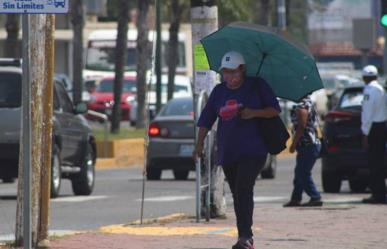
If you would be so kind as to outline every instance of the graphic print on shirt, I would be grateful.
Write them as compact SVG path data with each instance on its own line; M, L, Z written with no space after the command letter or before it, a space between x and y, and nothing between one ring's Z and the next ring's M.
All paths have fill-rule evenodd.
M238 113L240 109L241 109L243 105L242 104L238 104L237 100L233 99L231 99L226 102L225 106L221 107L219 112L219 116L221 117L223 121L228 121L238 116Z

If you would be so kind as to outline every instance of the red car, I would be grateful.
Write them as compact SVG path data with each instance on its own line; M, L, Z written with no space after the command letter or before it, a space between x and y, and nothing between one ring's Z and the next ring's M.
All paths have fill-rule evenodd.
M114 76L109 78L105 78L102 80L91 94L90 100L88 104L88 109L95 111L108 115L110 119L112 114L112 110L114 102L113 86L114 84ZM135 98L136 88L136 81L134 77L125 77L123 84L123 90L121 98L121 108L122 120L129 120L130 115L131 103Z

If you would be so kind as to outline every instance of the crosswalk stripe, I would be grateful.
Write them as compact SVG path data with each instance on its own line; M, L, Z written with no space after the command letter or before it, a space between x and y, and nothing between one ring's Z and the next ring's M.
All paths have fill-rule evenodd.
M145 201L152 202L166 202L181 201L193 199L195 198L192 196L164 196L162 197L157 197L145 198ZM137 201L141 201L141 199L137 199Z

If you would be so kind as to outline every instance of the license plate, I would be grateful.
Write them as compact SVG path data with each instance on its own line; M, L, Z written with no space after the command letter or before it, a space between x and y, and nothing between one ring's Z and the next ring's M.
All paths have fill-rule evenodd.
M180 148L179 155L182 156L192 156L193 151L194 149L194 145L181 145Z

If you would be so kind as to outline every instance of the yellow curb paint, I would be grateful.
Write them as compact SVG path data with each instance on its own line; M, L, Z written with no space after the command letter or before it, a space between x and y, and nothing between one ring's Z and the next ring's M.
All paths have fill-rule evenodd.
M190 216L184 213L176 213L174 214L173 214L156 218L152 219L147 219L143 220L143 225L156 224L154 223L163 224L170 223L176 221L189 218ZM123 226L137 225L140 225L140 220L136 220L136 221L131 222L128 224Z
M212 235L232 237L237 237L237 231L235 228L223 227L170 227L153 226L151 227L129 227L121 225L114 225L112 226L100 227L99 232L111 234L124 234L141 236L182 236L205 235Z

